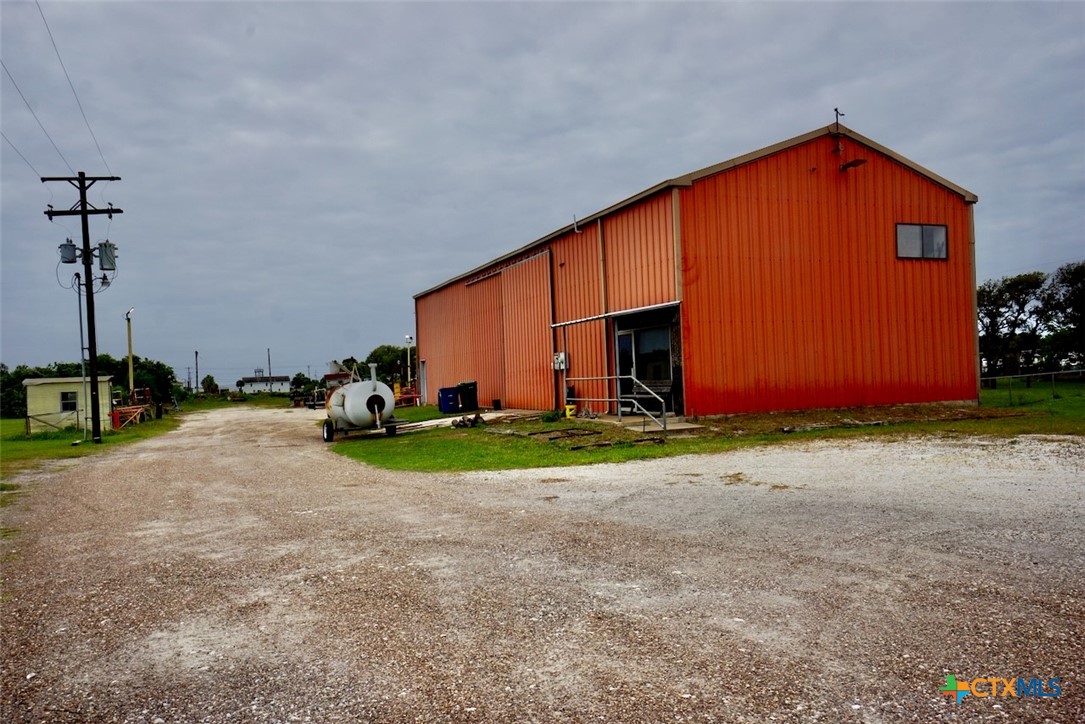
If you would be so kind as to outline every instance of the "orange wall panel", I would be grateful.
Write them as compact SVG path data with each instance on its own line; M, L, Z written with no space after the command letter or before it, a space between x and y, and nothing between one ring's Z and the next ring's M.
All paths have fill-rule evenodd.
M504 327L502 283L500 275L494 275L466 286L466 295L469 307L469 346L460 353L467 364L462 381L477 381L479 403L488 406L495 399L505 400L504 374Z
M555 322L564 322L598 315L604 313L599 236L599 224L592 223L585 226L580 233L569 233L550 243L554 276Z
M972 285L969 212L964 200L893 160L846 139L842 154L834 153L835 141L826 136L697 182L681 191L683 322L687 414L976 399L971 301ZM944 224L948 227L950 249L947 261L896 258L896 223ZM841 162L861 155L867 164L841 173Z
M599 319L557 329L557 350L566 352L568 361L566 378L573 378L566 383L574 388L574 396L578 398L598 398L593 402L589 403L594 411L601 412L607 409L607 404L601 400L608 396L607 392L609 385L604 380L584 380L575 378L604 377L608 375L607 366L607 326L605 320Z
M603 218L604 251L606 264L605 277L607 304L607 313L676 301L675 250L671 193L663 192Z
M544 253L502 270L500 276L502 282L504 345L505 399L508 407L540 410L554 408L553 334L551 329L550 254Z
M473 381L477 383L480 403L487 404L494 399L502 399L504 392L503 345L503 323L500 275L469 285L460 282L416 300L417 336L417 358L426 363L426 400L435 404L439 388L455 386L462 382Z
M428 402L436 404L438 388L452 386L467 379L463 340L467 339L471 329L470 312L466 299L466 290L463 284L454 284L416 300L417 348L418 361L426 364L426 386L425 395Z

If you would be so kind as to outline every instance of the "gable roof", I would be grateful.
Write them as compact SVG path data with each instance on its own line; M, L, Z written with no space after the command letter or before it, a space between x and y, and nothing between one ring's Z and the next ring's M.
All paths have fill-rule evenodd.
M674 185L686 185L711 175L740 166L805 143L823 136L848 138L888 157L933 182L960 196L966 203L975 203L979 200L977 195L953 183L892 150L842 125L834 123L824 128L820 128L801 135L735 158L702 169L664 183Z
M415 300L456 282L475 275L488 268L519 256L554 239L564 235L581 225L585 225L623 209L667 189L690 187L696 181L758 160L803 144L823 136L848 138L890 158L940 186L959 196L967 203L972 204L978 201L977 195L953 183L905 157L841 124L835 123L737 157L659 183L604 209L550 233L517 249L414 295Z

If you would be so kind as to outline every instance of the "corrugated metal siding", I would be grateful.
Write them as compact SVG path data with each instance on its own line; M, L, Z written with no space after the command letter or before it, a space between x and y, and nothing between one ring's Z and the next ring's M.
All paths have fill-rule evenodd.
M432 403L436 403L438 388L453 386L467 379L467 359L463 342L469 338L471 328L470 314L465 287L461 282L416 300L417 348L418 359L426 361L426 399Z
M460 282L416 300L418 359L426 361L427 379L427 400L436 401L438 389L469 381L477 381L479 402L488 405L492 399L504 399L504 324L501 276L496 275L470 285Z
M426 361L427 400L436 401L438 389L469 381L477 381L480 404L487 405L494 399L500 399L504 406L532 409L551 409L554 404L554 376L552 368L553 339L551 330L550 255L545 253L503 269L485 278L460 281L416 299L418 358Z
M676 301L675 278L675 253L671 195L668 190L646 199L640 203L620 210L603 219L603 231L606 271L607 312L611 312Z
M971 314L972 275L968 207L961 198L888 158L845 139L843 154L836 155L832 138L824 137L698 182L681 192L683 323L687 414L694 414L975 399L974 324ZM948 261L896 259L896 223L947 224L950 255ZM868 164L840 173L839 164L860 155Z
M551 243L554 279L555 319L558 323L584 319L604 314L602 278L602 252L599 242L599 223L592 223L582 228L580 233L567 234ZM556 332L556 350L566 352L568 357L567 377L602 377L608 374L606 360L605 321L599 320L575 324L560 328ZM606 398L606 382L597 381L587 382L573 381L575 397ZM597 411L605 409L605 403L597 402L591 406Z
M463 381L477 381L480 405L489 405L493 399L505 400L504 369L504 325L502 284L500 275L489 277L467 286L466 293L470 309L469 330L470 346L463 354L468 368L463 377Z
M601 266L598 224L589 224L578 234L568 234L550 243L554 269L555 322L564 322L598 315L604 312L603 303Z
M570 378L603 377L607 375L606 338L606 320L599 319L557 329L557 350L566 352L568 356L568 364L566 376ZM574 387L574 396L578 398L595 398L602 400L607 397L608 384L604 381L582 381L574 379L567 384ZM601 412L607 409L607 403L600 401L590 403L594 411Z
M554 408L553 338L551 328L552 318L550 284L550 254L543 254L501 270L503 304L502 308L504 339L505 398L508 407L540 410Z

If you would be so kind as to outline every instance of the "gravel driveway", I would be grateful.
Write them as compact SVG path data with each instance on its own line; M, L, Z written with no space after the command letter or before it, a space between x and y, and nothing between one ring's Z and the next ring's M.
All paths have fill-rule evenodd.
M407 474L372 469L333 454L321 443L317 411L238 408L189 415L178 431L18 480L28 492L2 513L18 534L3 541L0 721L725 721L1085 721L1085 442L1081 438L988 440L920 438L800 444L618 465L470 474ZM1014 677L1060 679L1059 697L966 696L959 704L939 693L949 673L960 681Z

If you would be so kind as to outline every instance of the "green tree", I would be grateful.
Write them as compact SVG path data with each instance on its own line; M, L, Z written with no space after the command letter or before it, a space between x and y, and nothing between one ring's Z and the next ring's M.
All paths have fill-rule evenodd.
M1047 334L1045 341L1047 355L1055 365L1066 364L1073 367L1085 365L1085 294L1085 260L1065 264L1051 274L1041 295Z
M134 357L134 374L136 387L151 389L152 401L160 404L172 401L174 390L179 385L173 368L160 362L143 358Z
M21 364L11 371L6 364L0 363L0 416L7 418L24 418L26 414L26 391L21 380L36 376L31 368Z
M1006 354L1007 346L1003 331L1003 321L1008 304L1001 280L987 280L977 288L977 301L979 336L979 348L984 367L983 371L985 376L994 376L1002 373L1002 364Z
M291 381L291 391L294 393L309 394L316 388L318 381L310 378L303 373L297 372Z
M209 374L205 376L201 382L201 388L205 394L217 394L219 391L219 387L213 376Z
M983 360L985 376L1027 374L1035 370L1051 371L1085 364L1085 260L1064 265L1049 275L1042 272L1033 272L986 281L977 288L977 305L980 354Z
M1038 358L1045 314L1040 295L1047 279L1043 272L1031 272L1015 276L985 281L977 290L977 301L980 353L986 364L985 375L1013 375L1031 370Z
M400 380L406 381L406 348L393 345L380 345L372 350L366 358L364 364L359 366L359 372L364 378L368 378L368 370L364 368L371 363L377 363L377 375L379 379L387 381Z
M1048 277L1042 272L1030 272L1008 278L1005 285L1008 303L1007 326L1006 332L1010 342L1009 368L1015 370L1012 374L1027 374L1033 372L1039 359L1040 338L1044 327L1044 309L1041 303L1041 294Z

